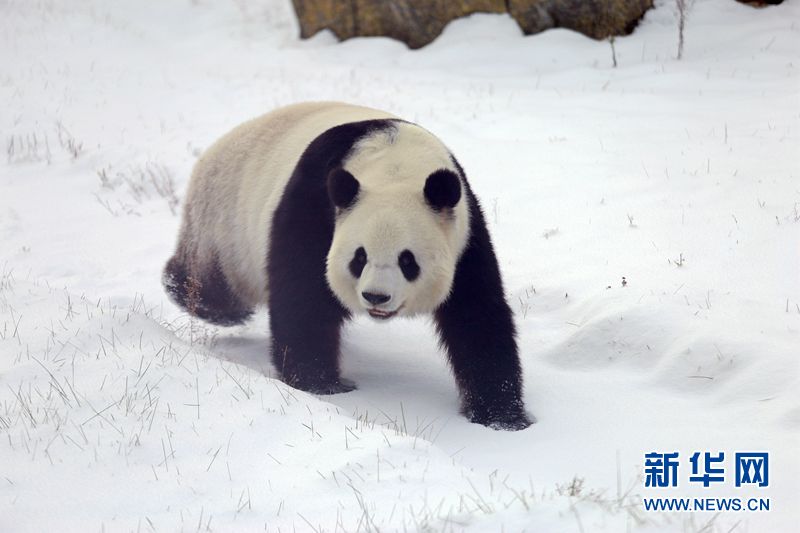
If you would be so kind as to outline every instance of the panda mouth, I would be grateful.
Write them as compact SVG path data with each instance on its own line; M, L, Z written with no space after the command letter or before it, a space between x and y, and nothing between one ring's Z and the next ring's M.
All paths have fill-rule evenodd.
M388 311L376 308L371 308L367 310L370 316L377 319L382 320L387 320L395 316L399 311L402 307L402 305L396 309L392 311Z

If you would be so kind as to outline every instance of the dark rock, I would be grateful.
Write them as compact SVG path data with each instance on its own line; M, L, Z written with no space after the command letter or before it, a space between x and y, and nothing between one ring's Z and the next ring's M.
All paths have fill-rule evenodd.
M324 29L329 29L341 40L359 36L387 36L404 42L412 49L420 48L434 40L451 20L477 12L498 13L508 12L517 22L525 34L532 34L554 27L563 27L575 30L597 39L630 33L644 14L653 4L653 0L392 0L292 0L301 26L301 38L307 38Z
M653 4L652 0L509 0L508 5L510 14L517 22L525 34L534 34L553 27L561 27L574 30L596 39L602 39L617 35L626 35L632 32L638 22L644 14Z
M324 29L329 29L341 40L359 36L387 36L404 42L412 49L419 48L433 41L450 21L456 18L477 12L501 13L506 11L506 3L502 0L395 0L391 1L375 0L292 0L300 23L301 38L307 38Z

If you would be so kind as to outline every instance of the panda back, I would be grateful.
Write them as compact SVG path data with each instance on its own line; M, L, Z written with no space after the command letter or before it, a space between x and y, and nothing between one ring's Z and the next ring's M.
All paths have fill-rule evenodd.
M240 125L211 146L196 165L187 194L185 223L198 261L217 259L231 287L243 301L250 305L265 303L268 295L267 265L270 231L274 214L286 186L305 149L320 134L338 125L365 120L395 118L391 114L369 108L334 102L309 102L281 108Z

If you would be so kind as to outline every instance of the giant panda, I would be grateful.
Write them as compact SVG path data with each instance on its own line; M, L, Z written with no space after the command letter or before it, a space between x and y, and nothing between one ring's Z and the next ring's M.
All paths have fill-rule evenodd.
M482 211L457 160L436 136L419 126L382 111L343 103L311 102L284 107L240 125L216 142L197 162L189 183L176 250L164 269L163 283L172 300L191 314L218 325L242 324L261 303L268 306L272 338L271 357L275 370L288 385L320 395L352 391L356 385L339 375L340 328L353 315L366 314L377 320L430 313L458 384L463 414L472 422L498 429L519 430L531 424L523 406L521 374L512 313L506 301L496 258Z

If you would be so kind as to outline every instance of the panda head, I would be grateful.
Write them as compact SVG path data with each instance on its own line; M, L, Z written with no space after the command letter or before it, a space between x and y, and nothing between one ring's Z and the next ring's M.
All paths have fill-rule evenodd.
M348 160L347 168L335 168L328 176L328 193L336 212L335 230L327 259L326 278L337 299L353 314L367 314L376 319L384 320L397 316L411 316L434 311L450 294L456 266L467 239L468 213L460 179L448 155L446 159L434 157L432 161L418 160L406 165L402 161L392 162L391 152L384 151L378 156Z

